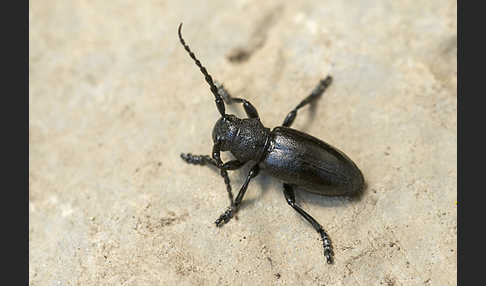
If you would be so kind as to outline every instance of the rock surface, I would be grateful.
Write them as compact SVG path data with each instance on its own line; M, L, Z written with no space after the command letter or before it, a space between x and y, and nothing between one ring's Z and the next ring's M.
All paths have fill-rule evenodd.
M29 285L455 285L457 270L457 158L457 31L457 1L232 1L45 1L29 1L29 116ZM302 109L292 126L322 139L347 153L363 171L368 187L360 199L330 198L299 192L296 200L322 223L334 243L335 265L326 265L318 235L284 200L281 183L265 175L257 178L251 184L237 218L220 229L212 224L229 203L223 182L214 169L184 164L179 153L211 154L211 130L219 115L204 79L177 40L177 25L183 21L183 36L212 75L234 95L250 100L257 108L265 126L279 126L287 114L327 73L335 77L332 85L316 105ZM235 193L240 188L247 170L230 173ZM240 106L230 107L229 111L243 117Z

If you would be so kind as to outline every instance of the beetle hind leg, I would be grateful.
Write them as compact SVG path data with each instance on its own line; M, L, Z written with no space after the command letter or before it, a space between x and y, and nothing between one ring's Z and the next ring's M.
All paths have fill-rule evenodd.
M288 184L283 184L284 188L284 195L286 199L288 204L309 222L320 235L323 242L324 254L326 258L328 264L333 264L333 252L331 242L329 237L320 224L311 216L301 208L295 203L295 196L294 191L292 186Z

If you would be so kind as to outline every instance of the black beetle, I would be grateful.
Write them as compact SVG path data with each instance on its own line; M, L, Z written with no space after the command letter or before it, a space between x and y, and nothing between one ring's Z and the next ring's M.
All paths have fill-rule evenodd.
M215 97L216 105L221 117L215 124L212 134L214 143L212 152L212 156L204 155L181 154L182 159L191 164L208 165L216 166L224 179L230 200L230 207L214 222L218 227L229 221L237 211L240 205L251 179L257 176L260 169L269 174L283 181L284 195L288 204L307 220L320 235L323 241L324 253L328 263L332 263L333 252L331 242L323 227L311 216L295 203L294 187L298 187L313 193L329 196L351 196L359 194L364 189L364 178L356 164L342 152L330 145L308 134L289 128L293 122L299 109L319 98L332 81L330 75L320 81L317 87L287 115L282 125L271 130L263 126L259 118L258 112L252 104L245 99L232 97L223 86L213 82L212 78L185 42L181 34L182 22L178 29L179 40L204 75L212 93ZM234 202L227 170L236 170L251 161L252 166ZM230 104L235 102L242 103L248 118L242 119L225 113L225 102ZM220 158L220 151L230 151L236 159L225 163Z

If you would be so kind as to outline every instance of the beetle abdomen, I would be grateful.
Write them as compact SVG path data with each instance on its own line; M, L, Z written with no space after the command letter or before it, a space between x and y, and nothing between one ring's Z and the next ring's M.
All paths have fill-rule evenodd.
M358 193L363 188L364 182L363 175L354 162L343 153L332 146L308 134L286 127L275 127L271 133L271 141L266 155L260 164L262 170L283 181L288 184L295 185L303 188L308 191L324 195L352 195Z

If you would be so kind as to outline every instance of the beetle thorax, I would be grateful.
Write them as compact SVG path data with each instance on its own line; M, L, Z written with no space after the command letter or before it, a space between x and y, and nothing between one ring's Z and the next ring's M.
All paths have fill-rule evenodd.
M251 160L258 161L263 153L268 139L269 137L270 129L264 127L260 121L256 118L240 119L233 115L227 115L219 119L214 126L212 136L215 143L220 141L220 151L230 151L240 162L246 162Z

